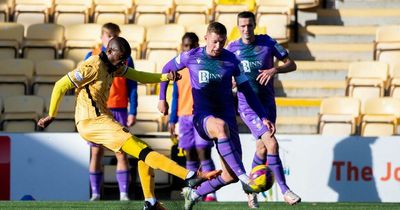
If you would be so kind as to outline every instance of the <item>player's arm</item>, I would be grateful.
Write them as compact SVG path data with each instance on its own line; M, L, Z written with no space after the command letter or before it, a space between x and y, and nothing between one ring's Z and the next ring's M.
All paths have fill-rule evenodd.
M137 84L137 82L132 80L127 80L127 84L129 100L129 109L127 122L127 126L129 127L133 126L136 122L137 109L138 103Z
M175 58L171 60L163 67L162 72L163 73L177 72L177 71L181 70L186 67L185 63L187 58L188 58L188 54L187 52L183 52ZM158 107L159 111L165 115L169 114L168 113L168 104L166 101L166 96L168 85L168 81L166 82L161 82L160 85L160 91Z
M171 72L165 73L159 74L161 73L152 73L139 71L130 67L125 66L123 72L120 76L122 76L128 79L140 82L141 83L157 83L170 80L174 81L180 79L180 75L176 72Z
M263 123L263 124L267 126L271 134L271 136L273 136L275 132L275 125L268 120L267 118L267 114L260 101L252 89L248 81L247 82L247 78L244 74L240 74L240 75L235 77L236 82L237 86L239 92L242 92L246 99L246 100L251 108L256 112L260 119L262 119Z
M52 92L50 103L49 112L47 117L41 118L38 122L38 126L42 127L43 128L47 127L55 118L57 114L58 109L62 99L66 92L71 89L74 88L74 85L67 75L66 75L56 82Z
M262 85L267 85L269 81L275 74L286 73L294 71L297 69L296 63L289 57L288 51L284 48L278 43L275 42L275 44L272 51L273 51L273 55L278 59L283 62L283 65L282 65L268 69L264 69L260 70L260 73L256 79Z
M178 108L178 103L179 97L178 86L176 82L173 85L172 99L171 106L171 112L169 116L169 126L168 124L169 131L171 135L175 135L175 125L178 121L178 114L177 116Z

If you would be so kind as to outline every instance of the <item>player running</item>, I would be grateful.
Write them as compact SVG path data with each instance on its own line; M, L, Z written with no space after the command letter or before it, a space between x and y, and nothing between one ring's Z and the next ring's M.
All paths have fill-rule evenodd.
M91 142L102 145L115 152L122 151L130 155L143 161L147 165L155 169L159 169L183 179L189 187L194 187L202 182L219 174L217 171L206 173L190 171L180 166L173 161L157 152L153 151L147 144L130 133L128 129L117 122L107 108L107 101L111 84L115 76L120 76L143 83L154 83L171 80L176 80L180 78L180 75L173 72L166 74L147 73L138 71L124 65L131 52L129 44L124 38L116 37L109 41L106 51L97 56L92 56L76 69L70 72L55 83L50 102L49 116L41 118L38 122L38 126L45 128L55 119L60 102L62 98L69 89L76 88L76 99L75 118L77 129L82 138ZM152 209L159 209L156 206Z
M286 73L296 70L296 65L294 61L290 59L288 52L279 44L273 39L267 35L255 35L254 30L256 25L254 14L248 11L239 13L237 18L238 28L242 38L230 43L227 48L230 51L240 60L242 68L253 90L260 100L267 113L267 118L275 124L276 118L276 109L273 76L277 73ZM238 110L242 119L251 131L254 137L261 140L256 142L256 152L253 159L252 167L263 164L267 162L269 167L273 172L285 200L288 204L293 205L300 202L301 198L290 190L286 183L281 160L279 156L278 142L266 126L263 125L261 119L257 116L257 112L251 107L246 97L240 92L238 92ZM250 208L258 208L257 194L248 192L248 204ZM274 56L285 63L282 66L274 67Z
M216 170L213 160L211 158L211 150L213 146L213 141L207 141L201 138L194 127L193 120L193 101L190 82L189 70L187 68L179 72L181 73L182 79L174 83L174 87L172 97L171 112L169 122L169 130L172 136L176 135L175 130L175 124L179 122L179 144L178 146L184 150L186 154L186 167L188 170L197 171L200 167L203 172ZM191 49L199 47L199 38L195 33L187 32L182 38L182 42L181 47L182 51L187 51ZM215 193L210 193L204 197L204 201L208 202L211 201L216 201Z
M239 62L233 53L223 49L226 39L227 32L225 26L218 22L214 22L208 25L206 36L206 47L199 47L182 53L167 63L163 69L163 73L177 71L186 67L189 69L194 103L193 110L194 115L193 120L195 127L200 136L205 139L210 141L215 139L216 147L221 157L223 171L221 175L211 180L204 182L195 190L188 188L184 188L183 193L185 200L185 209L192 209L193 205L203 196L217 190L221 187L239 180L251 190L249 177L247 176L241 160L242 152L238 133L234 103L232 92L232 77L235 78L238 88L245 96L264 124L274 133L274 125L267 120L267 115L258 99L252 90L245 75L241 73L239 66ZM167 108L165 99L167 83L161 83L159 108L162 113L167 114Z

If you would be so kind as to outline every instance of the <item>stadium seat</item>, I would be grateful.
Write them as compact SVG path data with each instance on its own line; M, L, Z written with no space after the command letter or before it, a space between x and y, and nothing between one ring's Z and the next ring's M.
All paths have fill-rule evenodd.
M385 54L390 54L397 51L398 54L400 50L400 26L381 26L376 30L376 34L374 44L374 56L376 60L381 60L382 55L384 58Z
M398 118L400 117L400 99L386 97L384 98L373 98L366 100L363 106L363 114L361 128L361 136L387 136L396 134Z
M320 2L320 0L295 0L295 3L299 9L309 9L314 8L318 6L319 6Z
M217 4L215 8L215 21L219 22L225 25L225 26L229 35L231 31L237 24L237 15L239 12L246 11L254 11L255 1L239 1L221 0L217 0L216 2Z
M194 32L199 38L199 42L200 46L204 46L205 45L205 41L204 36L206 35L208 24L197 24L195 25L191 25L186 27L186 31L189 32Z
M389 93L390 96L396 98L400 98L400 63L396 64L393 64L391 68L392 70L390 78Z
M151 61L156 63L156 72L161 73L163 67L166 63L178 55L176 50L150 50L148 54L147 59Z
M14 23L0 23L0 56L2 59L9 58L17 58L18 56L18 51L23 40L24 34L24 27L22 24Z
M45 132L76 132L75 119L74 121L75 107L76 102L75 96L64 96L62 100L58 109L58 112L57 117L49 126L44 129ZM48 114L50 102L50 97L46 97L46 101L45 106L46 110L45 110Z
M94 22L100 24L104 24L110 22L112 22L116 24L127 24L128 22L128 15L132 13L132 11L131 13L133 3L132 0L94 0L95 7L94 10L95 10L94 17Z
M60 25L56 24L35 24L28 27L27 32L22 48L23 57L34 61L43 60L54 59L58 58L58 52L63 41L64 35L64 27Z
M0 22L7 22L9 21L10 9L14 7L13 3L15 2L11 0L3 0L1 1L0 2Z
M54 15L54 22L61 25L66 26L76 24L81 24L88 23L89 19L90 12L92 8L92 0L55 0Z
M354 62L350 64L348 73L347 78L347 95L352 97L356 97L360 99L360 100L364 100L368 98L372 98L383 97L385 89L387 86L387 81L389 73L389 69L388 64L382 62L372 61L365 61L361 62Z
M129 24L125 25L120 25L121 32L120 36L126 38L129 43L131 47L132 51L131 55L133 59L136 59L141 58L142 46L144 44L145 40L145 29L143 26L132 24Z
M169 21L173 6L173 0L137 0L136 2L135 15L134 20L136 24L142 25L147 27L150 26L154 26L167 24Z
M293 14L294 2L293 0L291 1L262 0L258 1L257 10L257 25L260 27L266 27L267 31L267 34L281 43L289 42L290 36L289 26L291 19L291 15Z
M323 99L320 107L319 122L319 133L325 135L352 135L356 134L356 133L360 118L360 102L357 98L339 97L335 97L333 98Z
M100 39L101 29L101 24L79 24L77 25L71 25L66 27L65 32L65 41L64 46L65 46L63 54L65 59L72 59L75 63L79 63L82 59L83 60L87 53L101 43Z
M46 23L48 22L50 13L53 6L53 1L51 0L15 0L14 14L14 18L15 22L23 24L25 28L28 28L30 25L38 23Z
M29 93L29 85L33 75L34 69L34 64L32 61L25 59L5 59L0 61L0 97L5 97L19 95L24 95Z
M60 59L58 60L46 60L40 61L35 64L35 72L36 74L33 79L32 84L32 90L33 94L38 96L47 97L51 96L52 90L55 82L61 78L65 75L75 67L75 63L71 60L65 59Z
M209 22L211 13L213 6L213 1L211 0L204 1L192 0L175 0L176 5L174 17L176 23L180 25L182 25L186 27L194 25L203 24L205 24Z
M136 69L140 71L146 71L144 72L155 73L156 71L156 63L152 61L148 60L136 60L134 61L135 69ZM155 84L144 84L138 83L138 87L137 92L139 96L144 95L149 95L153 93L154 95L155 88Z
M2 125L3 131L10 132L34 132L36 129L36 123L39 117L42 116L44 108L44 102L42 98L37 96L12 96L4 99L4 112L3 116Z
M163 118L157 108L158 100L159 100L157 95L148 95L144 96L140 96L138 99L137 116L137 121L135 125L129 129L135 134L143 134L151 132L156 132L161 131Z

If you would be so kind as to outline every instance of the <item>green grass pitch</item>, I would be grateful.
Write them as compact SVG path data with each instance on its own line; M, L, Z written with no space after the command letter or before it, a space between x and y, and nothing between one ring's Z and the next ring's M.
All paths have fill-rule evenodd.
M76 210L81 209L93 209L116 210L141 210L143 206L143 202L139 201L122 202L118 201L81 202L53 202L31 201L0 201L0 209L16 209L20 210L29 209L29 210L40 209L50 210L51 209L61 210L66 209L72 209ZM269 203L261 203L260 209L277 210L382 210L400 210L400 203L321 203L304 203L294 206L288 206L286 203L273 202ZM200 202L194 208L194 210L248 210L246 202L216 202L210 203ZM183 210L183 201L161 201L170 210Z

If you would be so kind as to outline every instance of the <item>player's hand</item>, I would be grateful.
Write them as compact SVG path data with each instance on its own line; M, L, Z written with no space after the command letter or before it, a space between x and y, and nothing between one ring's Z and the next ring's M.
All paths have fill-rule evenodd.
M273 123L270 121L266 119L263 119L263 124L267 127L270 132L270 135L271 137L274 136L275 132L276 132L276 128L274 124L275 123Z
M127 122L127 126L130 127L134 125L135 125L136 121L136 116L134 115L130 115L132 114L128 115Z
M171 136L175 136L176 135L175 131L176 125L175 123L169 123L168 125L168 129Z
M167 74L167 78L171 81L175 81L180 80L182 76L176 71L171 71Z
M48 125L52 123L55 118L53 117L47 116L42 118L38 121L37 125L42 128L46 128Z
M168 103L164 100L160 100L158 104L158 108L160 112L164 115L168 115L168 111L169 107Z
M264 70L259 70L260 74L258 75L256 79L260 84L265 86L265 85L269 84L268 83L273 77L277 72L277 70L275 67L270 69Z

